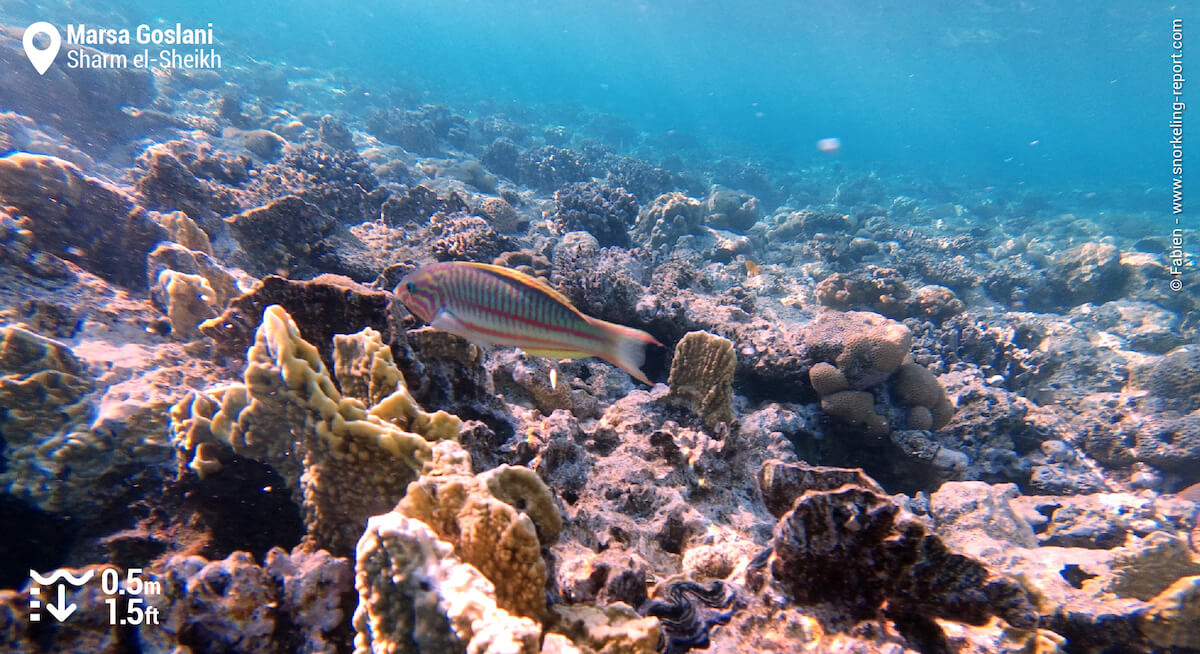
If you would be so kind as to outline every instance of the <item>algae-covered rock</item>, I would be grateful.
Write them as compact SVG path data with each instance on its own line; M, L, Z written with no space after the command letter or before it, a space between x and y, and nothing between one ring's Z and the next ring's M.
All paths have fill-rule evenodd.
M1151 607L1142 615L1141 629L1156 645L1166 648L1184 648L1193 649L1200 648L1200 576L1187 576L1179 579L1151 600Z
M30 219L28 224L40 249L73 262L107 280L129 288L144 289L147 284L147 256L157 243L169 237L168 231L159 225L146 210L120 191L97 179L85 176L74 164L49 156L18 152L0 158L0 205L10 205Z

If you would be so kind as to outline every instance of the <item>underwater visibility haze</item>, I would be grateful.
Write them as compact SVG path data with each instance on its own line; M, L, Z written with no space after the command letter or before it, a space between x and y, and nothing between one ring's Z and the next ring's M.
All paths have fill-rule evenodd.
M1187 150L1194 4L975 0L971 2L400 1L351 3L14 0L0 5L0 531L0 650L18 652L598 653L773 652L1200 652L1200 298Z

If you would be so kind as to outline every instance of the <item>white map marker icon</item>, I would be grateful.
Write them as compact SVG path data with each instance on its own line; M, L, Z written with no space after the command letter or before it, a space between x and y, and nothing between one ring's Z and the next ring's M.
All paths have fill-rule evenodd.
M55 26L47 22L41 21L31 25L24 31L23 42L24 50L39 75L44 75L54 61L59 51L61 44L61 36ZM34 43L34 39L38 34L43 34L49 38L49 46L44 49L38 49Z

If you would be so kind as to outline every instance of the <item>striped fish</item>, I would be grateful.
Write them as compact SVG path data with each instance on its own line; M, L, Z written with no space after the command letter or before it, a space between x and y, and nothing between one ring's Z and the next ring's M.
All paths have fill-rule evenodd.
M426 266L405 276L396 287L395 294L411 312L434 327L463 337L482 347L493 345L515 346L532 355L553 358L577 358L594 356L607 360L646 384L652 383L640 370L645 358L644 349L647 344L662 345L648 333L583 315L562 295L537 279L508 268L471 262L446 262Z

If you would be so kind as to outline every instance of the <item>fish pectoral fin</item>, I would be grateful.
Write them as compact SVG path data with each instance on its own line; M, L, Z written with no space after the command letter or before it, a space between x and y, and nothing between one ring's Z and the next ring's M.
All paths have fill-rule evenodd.
M450 311L443 310L436 314L430 324L434 328L454 334L468 340L485 351L490 351L493 345L461 321Z
M555 350L533 349L522 348L523 351L532 356L544 357L554 359L573 359L589 357L594 355L579 351L567 350Z

